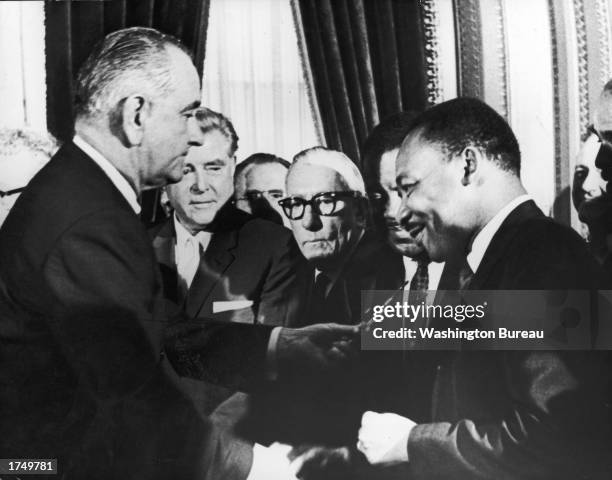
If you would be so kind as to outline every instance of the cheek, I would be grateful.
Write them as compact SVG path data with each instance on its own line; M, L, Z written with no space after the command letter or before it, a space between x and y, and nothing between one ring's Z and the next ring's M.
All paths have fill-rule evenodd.
M319 231L321 236L323 236L331 241L337 240L343 236L342 224L337 217L321 217L322 228Z

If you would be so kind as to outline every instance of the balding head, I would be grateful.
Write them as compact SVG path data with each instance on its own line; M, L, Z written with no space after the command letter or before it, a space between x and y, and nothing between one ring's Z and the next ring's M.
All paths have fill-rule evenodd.
M128 180L137 192L147 188L160 186L181 180L184 159L191 145L200 145L202 135L193 120L193 111L200 103L200 81L192 61L178 40L153 29L135 27L110 33L92 52L79 71L77 83L75 131L108 159Z
M123 99L135 93L146 92L152 96L166 96L174 86L171 61L167 51L178 48L188 54L187 49L173 37L150 28L134 27L116 31L109 34L95 47L79 70L76 87L75 108L77 117L112 115Z

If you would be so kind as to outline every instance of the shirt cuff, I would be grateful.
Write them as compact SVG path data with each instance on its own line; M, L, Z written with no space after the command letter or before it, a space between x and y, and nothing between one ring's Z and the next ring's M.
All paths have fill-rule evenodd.
M269 339L266 356L266 379L270 381L274 381L278 379L277 346L282 327L278 326L272 329Z
M255 443L253 447L253 459L251 469L246 480L269 480L274 479L293 480L297 480L289 462L288 455L291 447L287 445L275 444L268 447Z

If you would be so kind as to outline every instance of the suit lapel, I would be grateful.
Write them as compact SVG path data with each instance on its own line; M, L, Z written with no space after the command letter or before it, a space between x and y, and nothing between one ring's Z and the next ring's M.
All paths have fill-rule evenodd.
M538 217L544 215L533 201L528 201L519 205L509 214L493 237L484 255L481 263L470 283L469 290L475 290L482 289L491 275L495 272L498 263L504 259L507 248L509 244L520 232L520 226L525 220Z
M175 260L175 239L174 224L171 218L164 222L159 230L153 239L153 247L160 269L165 297L179 304L178 291L178 277Z
M227 268L231 265L235 258L232 250L236 247L238 239L238 234L237 230L230 230L213 233L209 245L200 261L198 268L191 285L185 303L185 311L191 317L196 317L204 307L216 285L221 281Z

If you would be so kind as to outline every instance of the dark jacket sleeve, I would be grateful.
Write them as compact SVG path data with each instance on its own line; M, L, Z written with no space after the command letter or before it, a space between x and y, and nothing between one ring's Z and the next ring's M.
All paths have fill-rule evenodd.
M504 411L497 417L471 415L456 421L419 424L412 430L408 443L409 465L415 479L474 479L497 478L513 479L538 478L590 478L589 474L601 467L602 454L610 443L604 430L610 419L603 398L605 363L602 355L585 352L486 352L502 357L503 367L498 371L508 391Z
M92 478L92 466L103 466L113 478L228 478L243 479L248 474L252 457L250 446L230 439L215 429L207 418L199 416L191 403L181 390L176 372L168 360L164 344L166 321L163 312L156 265L144 231L134 228L134 217L122 211L106 210L80 219L58 238L42 267L45 289L40 295L47 296L52 334L78 381L70 425L66 425L65 442L72 436L77 449L61 467L69 478ZM204 349L214 340L212 336L199 347ZM253 348L260 348L264 336Z
M498 388L498 404L487 413L464 415L450 421L417 425L412 431L408 443L410 467L415 479L463 479L497 478L512 479L537 478L588 478L607 468L602 462L610 448L610 411L607 393L609 356L607 352L589 351L462 352L458 357L464 364L472 362L463 372L470 372L473 377L483 376L489 368L499 388L493 382L468 392L456 379L447 378L445 382L464 403L473 404ZM506 250L491 274L497 289L514 290L594 290L607 287L600 270L579 238L551 222L524 223L522 233ZM607 321L611 319L591 317L591 322ZM492 289L486 283L482 289Z

